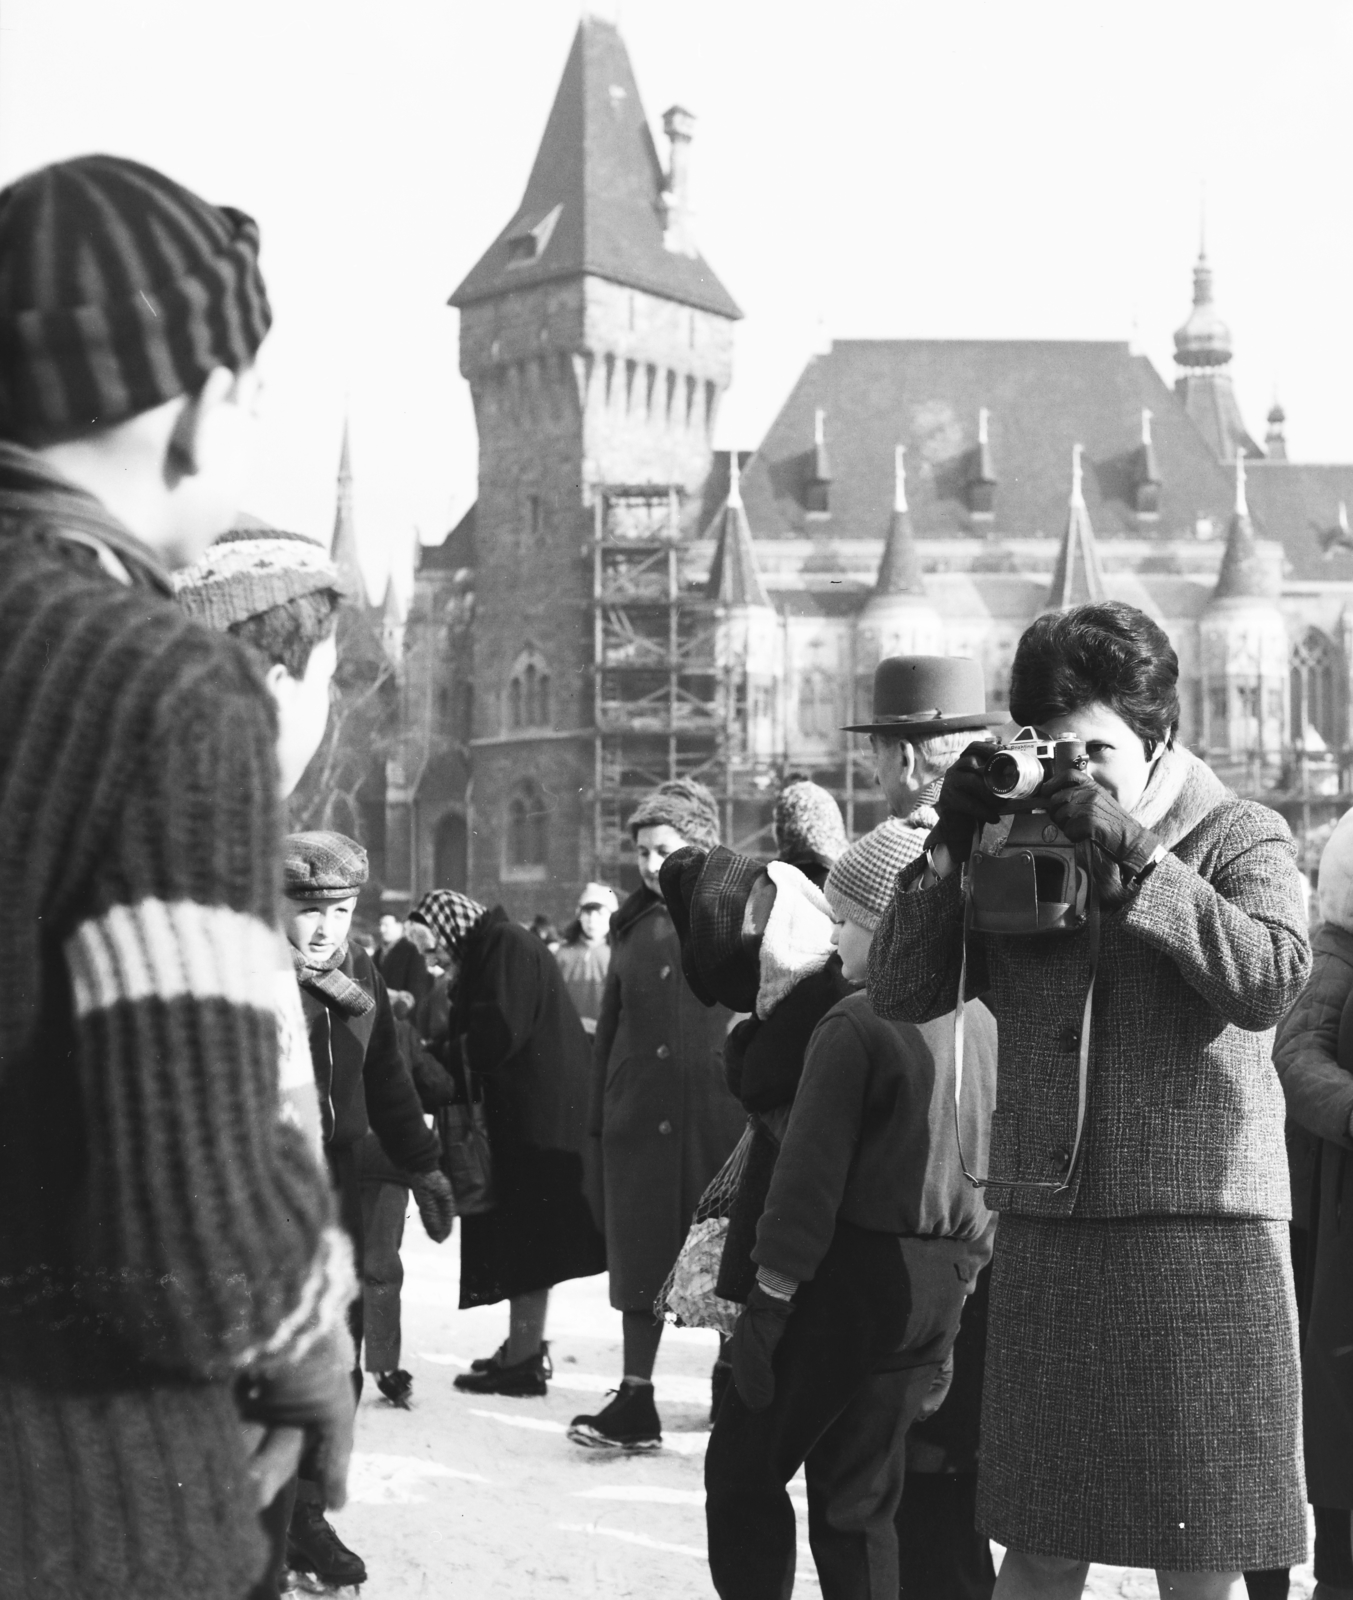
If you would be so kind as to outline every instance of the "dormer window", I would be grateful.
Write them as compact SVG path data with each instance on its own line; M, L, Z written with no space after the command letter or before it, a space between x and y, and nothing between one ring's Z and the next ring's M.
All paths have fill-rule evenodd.
M508 266L519 266L527 264L540 258L547 247L563 208L562 202L532 226L509 236L507 240Z

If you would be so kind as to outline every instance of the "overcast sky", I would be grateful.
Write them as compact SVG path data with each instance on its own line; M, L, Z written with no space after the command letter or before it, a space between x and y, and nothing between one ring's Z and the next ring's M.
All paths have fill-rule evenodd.
M620 0L618 14L651 124L676 100L698 114L692 176L700 247L741 306L736 373L716 442L750 449L758 442L805 360L828 337L1130 338L1172 379L1171 334L1188 313L1203 183L1218 307L1234 332L1236 384L1249 429L1261 438L1275 386L1287 411L1290 452L1301 460L1353 460L1353 297L1350 293L1350 85L1353 81L1353 5L1347 0L924 0ZM476 442L468 389L457 372L457 318L445 299L516 208L580 14L575 0L3 0L0 4L0 182L51 160L99 148L135 157L259 218L276 323L265 350L271 440L252 509L293 529L328 536L343 412L350 412L362 557L375 592L391 567L406 587L413 530L435 543L474 497Z

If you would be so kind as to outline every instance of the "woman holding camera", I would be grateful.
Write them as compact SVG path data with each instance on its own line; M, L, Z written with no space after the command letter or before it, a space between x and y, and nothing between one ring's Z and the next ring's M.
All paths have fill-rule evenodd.
M993 1268L978 1504L981 1529L1007 1547L996 1600L1053 1600L1081 1595L1090 1561L1156 1568L1162 1595L1239 1600L1244 1570L1280 1568L1305 1559L1306 1536L1299 1430L1300 1382L1286 1220L1290 1216L1280 1088L1271 1063L1272 1030L1299 994L1310 966L1305 900L1288 826L1273 810L1238 799L1178 743L1178 660L1164 633L1142 612L1114 602L1040 618L1022 636L1011 671L1011 715L1048 738L1073 737L1085 745L1086 765L1057 771L1039 792L1049 842L1074 841L1093 885L1081 925L1056 934L965 933L963 867L977 836L984 851L1000 850L1002 807L985 775L995 746L971 745L945 779L927 854L904 871L870 957L869 1000L881 1015L923 1021L955 1008L966 951L967 995L982 994L998 1019L1001 1051L986 1200L1001 1215Z

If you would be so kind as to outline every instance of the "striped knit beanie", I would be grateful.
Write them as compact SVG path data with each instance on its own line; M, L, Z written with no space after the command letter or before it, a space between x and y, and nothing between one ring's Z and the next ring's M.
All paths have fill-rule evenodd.
M898 819L890 817L850 847L834 864L827 878L824 894L837 920L849 920L870 934L875 931L892 900L898 874L923 851L926 834Z
M632 837L636 837L640 828L667 825L675 829L688 844L709 850L719 844L719 821L717 803L712 793L703 785L691 779L677 778L663 783L642 801L627 823Z
M348 586L322 545L301 535L272 528L235 528L215 541L198 561L172 575L176 598L183 609L216 631L227 631L231 626L307 594L330 590L343 597Z
M91 155L55 164L23 177L0 193L0 436L24 439L115 424L198 388L216 366L238 371L251 362L270 326L271 314L258 263L259 230L251 218L233 208L213 206L149 167L112 155Z

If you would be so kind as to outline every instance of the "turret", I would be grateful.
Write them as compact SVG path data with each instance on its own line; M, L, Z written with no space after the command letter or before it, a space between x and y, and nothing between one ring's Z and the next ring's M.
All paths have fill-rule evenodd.
M973 454L973 463L967 485L967 497L970 516L976 524L989 524L993 518L994 499L997 483L992 457L989 434L989 409L983 406L978 413L978 433L976 449Z
M1173 335L1179 372L1175 387L1187 411L1220 461L1231 462L1238 452L1253 455L1262 454L1244 426L1228 368L1233 352L1230 331L1213 304L1213 273L1206 256L1202 241L1194 271L1193 307L1189 317Z
M895 448L894 475L894 503L875 587L861 614L858 625L857 676L871 678L878 660L890 655L942 655L946 653L944 625L925 588L907 499L905 476L905 448L899 443Z
M707 534L718 540L705 594L718 604L715 661L729 702L724 711L734 743L733 760L760 766L770 760L776 747L777 697L781 672L779 619L769 599L756 560L751 531L740 490L740 464L736 449L729 454L729 491Z
M1098 549L1083 492L1082 445L1073 444L1071 489L1068 504L1068 518L1044 611L1063 611L1079 605L1101 602L1108 598Z

